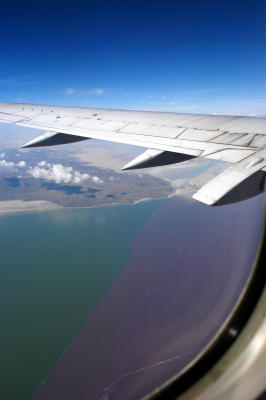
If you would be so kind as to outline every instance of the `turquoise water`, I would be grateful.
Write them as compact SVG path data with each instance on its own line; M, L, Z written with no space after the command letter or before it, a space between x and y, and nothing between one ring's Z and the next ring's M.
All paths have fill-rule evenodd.
M130 244L140 229L161 204L163 200L155 200L128 206L120 206L85 209L66 209L33 214L10 215L0 218L0 327L1 341L0 398L4 400L28 400L44 378L45 378L56 361L86 320L88 316L111 286L131 257Z

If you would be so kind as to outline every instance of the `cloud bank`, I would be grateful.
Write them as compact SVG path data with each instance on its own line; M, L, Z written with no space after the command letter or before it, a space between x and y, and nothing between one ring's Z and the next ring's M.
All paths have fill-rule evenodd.
M22 160L17 163L3 159L0 159L0 168L7 169L11 170L18 173L19 169L24 169L25 173L36 179L43 179L49 181L54 181L58 184L65 183L80 184L84 181L89 180L93 181L96 184L102 184L105 182L97 176L91 176L87 173L82 173L70 166L65 166L61 164L57 163L51 163L44 161L40 161L37 165L28 167L26 162Z
M14 162L9 162L3 159L4 160L0 160L0 167L7 168L13 167L12 168L16 165L15 164Z
M99 184L105 183L104 182L104 181L98 177L97 176L94 176L90 178L92 179L94 183Z
M66 167L61 164L52 164L45 161L40 161L37 166L31 167L27 171L30 175L36 179L44 179L49 181L52 180L58 184L63 183L72 183L79 184L86 180L90 179L90 175L86 173L80 173L79 171L75 170L71 167Z
M21 168L27 167L26 166L26 162L22 160L21 161L17 163L17 166Z

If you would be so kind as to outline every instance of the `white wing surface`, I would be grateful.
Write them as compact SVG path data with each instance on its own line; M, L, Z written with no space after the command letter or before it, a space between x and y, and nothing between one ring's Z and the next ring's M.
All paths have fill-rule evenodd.
M234 165L201 188L193 197L207 204L212 205L219 201L232 189L260 169L264 170L266 163L266 155L263 149L266 148L266 119L253 117L183 114L160 112L152 112L86 108L53 106L11 103L0 103L0 122L4 122L23 126L46 130L45 134L28 143L24 147L46 146L69 143L76 141L88 139L98 139L140 146L149 149L126 165L123 169L136 168L141 168L178 162L194 157L203 157L230 162Z

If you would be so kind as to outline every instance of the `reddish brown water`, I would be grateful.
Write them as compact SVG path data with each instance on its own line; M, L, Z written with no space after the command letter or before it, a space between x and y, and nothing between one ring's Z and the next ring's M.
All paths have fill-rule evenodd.
M249 276L259 241L263 211L263 195L237 204L213 208L196 203L187 204L176 198L167 199L145 225L132 243L133 256L111 289L105 296L34 396L34 399L129 399L137 399L149 392L181 370L201 352L218 331L231 312Z

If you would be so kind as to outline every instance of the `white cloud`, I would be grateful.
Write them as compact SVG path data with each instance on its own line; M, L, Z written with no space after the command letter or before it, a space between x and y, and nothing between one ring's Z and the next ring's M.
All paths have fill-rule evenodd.
M67 96L69 96L75 94L79 96L92 95L100 96L106 94L106 89L102 88L96 88L85 90L83 88L83 90L71 88L66 88L62 93Z
M37 165L28 167L26 173L36 179L43 179L49 181L54 181L58 184L65 183L80 184L84 181L91 179L94 183L99 184L105 183L103 180L96 176L91 177L88 173L82 173L79 171L74 169L70 166L65 166L61 164L56 164L48 162L44 160L38 163ZM16 167L23 168L27 167L27 163L23 160L17 163L9 162L4 159L0 160L0 168L11 168L17 171Z
M120 179L118 176L114 177L115 176L110 176L109 180L112 182L117 181L121 180Z
M94 183L99 184L105 183L104 182L104 181L98 177L96 176L94 176L90 179L92 179Z
M46 161L42 161L38 163L38 167L39 166L43 167L47 165L47 162Z
M15 163L14 165L14 162L8 162L5 160L0 160L0 167L8 168L9 167L14 167Z
M75 170L71 167L66 167L61 164L51 164L44 161L40 161L36 167L30 167L27 172L36 179L44 179L49 181L52 180L58 184L63 183L72 183L79 184L86 180L90 179L90 175L86 173L80 173L79 171Z
M5 157L5 153L3 151L0 155L0 158L4 158Z
M218 114L235 115L244 115L258 117L265 117L266 115L266 100L264 99L249 99L241 101L235 103L223 105L219 107L219 112L216 113Z
M66 88L64 92L63 93L68 96L69 95L71 95L75 93L76 92L75 89L71 88Z
M223 88L202 88L204 89L189 90L181 92L181 93L186 94L202 94L224 90Z
M22 168L26 167L26 162L22 160L23 161L20 161L17 165L18 167L22 167Z
M0 80L0 85L6 87L15 87L22 86L35 85L40 83L39 81L33 80L35 76L27 74L29 75L13 76L11 76L4 79Z
M101 88L94 88L94 89L87 91L87 94L97 95L101 95L105 94L105 89Z
M85 173L83 174L82 174L78 171L74 171L74 178L73 182L77 184L81 183L84 180L88 180L90 177L90 175Z
M248 114L248 116L257 117L265 117L266 115L266 109L264 113L259 113L253 112Z

